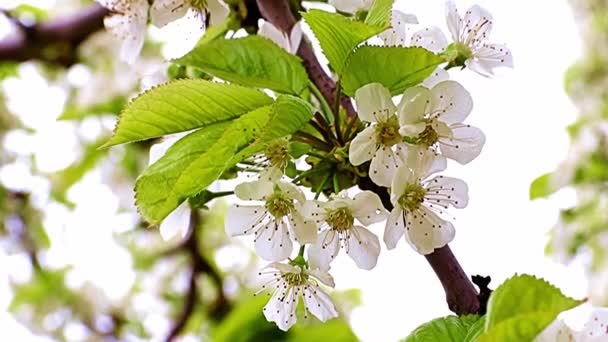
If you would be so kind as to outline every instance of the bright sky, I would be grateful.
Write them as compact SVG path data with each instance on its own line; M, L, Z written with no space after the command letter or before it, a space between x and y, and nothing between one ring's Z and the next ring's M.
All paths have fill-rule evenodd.
M569 143L563 127L574 120L576 110L565 95L562 82L564 71L580 54L580 39L566 0L542 0L525 2L478 0L494 15L493 41L507 44L513 53L516 69L504 69L496 79L486 79L467 70L452 73L452 78L461 82L474 97L474 111L467 121L485 131L487 141L482 155L464 168L451 162L445 174L462 178L469 184L470 203L466 209L450 211L455 217L456 237L451 247L467 273L492 275L494 287L516 272L536 274L560 286L570 296L583 297L587 288L581 268L561 266L544 257L543 251L548 231L557 218L558 208L572 202L572 193L560 193L552 199L533 202L528 201L528 185L535 177L554 168L565 155ZM352 314L352 326L363 341L394 341L404 337L418 325L433 318L449 314L441 286L423 257L416 254L402 240L395 251L382 251L377 267L371 271L358 270L349 258L339 258L331 270L338 289L361 288L365 305ZM129 228L133 218L113 215L118 199L98 185L103 173L95 173L71 193L82 203L78 211L72 213L56 209L47 221L49 228L60 236L48 256L50 263L72 262L79 271L74 282L93 281L106 289L111 298L119 298L129 286L129 280L119 284L112 279L131 279L128 255L112 246L112 233L107 227ZM40 150L36 155L52 155L54 160L39 160L49 169L54 169L53 163L67 164L73 158L74 142L69 137L71 131L62 123L55 123L49 109L57 107L57 92L32 75L40 97L36 102L38 107L27 107L25 116L41 131L42 140L32 140L22 135L12 136L19 141L13 146L34 146ZM447 33L442 0L400 0L396 6L403 11L417 15L422 27L438 25ZM23 259L0 252L0 277L0 309L6 308L9 301L8 274L23 265ZM15 340L32 340L26 331L0 310L3 334ZM32 90L31 85L15 82L7 90L16 107L27 102ZM0 170L0 181L22 172L18 169L4 169ZM456 1L461 13L473 2ZM40 108L45 108L49 114L41 121ZM378 226L374 231L381 236L384 227ZM84 218L94 215L96 224Z

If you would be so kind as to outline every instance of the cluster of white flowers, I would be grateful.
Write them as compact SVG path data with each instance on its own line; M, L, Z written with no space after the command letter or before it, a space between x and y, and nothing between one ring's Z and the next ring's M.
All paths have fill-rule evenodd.
M154 0L150 6L148 0L96 0L110 11L110 15L106 17L104 22L107 29L122 41L122 46L120 56L123 61L131 64L135 62L144 44L149 18L153 25L160 28L170 23L179 21L189 31L186 38L197 40L202 36L207 25L219 25L228 15L231 9L221 0Z

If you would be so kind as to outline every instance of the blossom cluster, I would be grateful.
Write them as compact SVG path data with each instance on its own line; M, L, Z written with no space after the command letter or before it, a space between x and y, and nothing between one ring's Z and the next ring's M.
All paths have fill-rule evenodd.
M456 66L466 67L485 76L492 75L494 67L513 65L508 48L487 42L492 25L492 16L479 6L472 6L462 18L452 3L447 4L447 21L454 42L450 44L438 28L422 29L409 37L409 25L418 23L416 16L393 11L391 28L377 36L387 46L417 46L445 56L446 66L436 70L421 84L407 88L396 104L389 89L378 83L365 84L354 95L360 130L356 136L344 146L349 153L345 161L384 192L384 200L375 192L356 189L335 189L334 194L317 190L314 199L307 198L307 193L285 175L287 166L294 162L289 152L289 140L281 138L266 145L264 151L247 162L248 171L257 172L257 179L238 184L233 191L240 202L229 207L225 220L225 230L229 236L251 235L257 255L270 263L259 275L269 278L261 290L273 290L272 297L264 309L264 316L285 331L296 322L298 303L303 300L305 315L309 312L323 322L339 315L325 288L335 286L330 272L332 262L341 255L347 254L360 269L369 270L376 266L381 250L381 244L374 225L384 225L383 241L387 249L394 249L402 238L419 254L428 254L452 241L456 230L449 220L448 208L465 208L468 203L468 186L463 180L438 174L447 168L447 158L465 165L479 156L486 139L481 130L464 122L474 107L471 96L461 84L450 79L446 70ZM298 24L287 34L268 23L263 23L258 33L295 55L304 35ZM329 1L341 12L353 13L369 10L372 1L360 0ZM170 219L187 217L185 209L180 207ZM166 235L170 234L161 224L161 232ZM163 5L166 10L175 5Z

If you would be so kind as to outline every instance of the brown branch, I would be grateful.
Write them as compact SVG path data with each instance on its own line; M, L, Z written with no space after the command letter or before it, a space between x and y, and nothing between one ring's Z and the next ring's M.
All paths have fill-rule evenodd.
M299 46L297 54L301 58L310 78L321 92L329 104L331 108L335 108L336 97L336 84L332 78L325 72L315 55L312 47L309 41L304 37ZM289 34L296 22L296 20L290 8L288 1L284 0L257 0L257 4L260 12L265 19L284 32ZM346 96L341 96L341 103L346 112L349 117L355 117L356 113L352 105L350 98Z
M39 60L69 66L77 60L76 53L78 45L93 33L103 28L103 17L108 14L108 10L96 4L88 8L69 16L30 26L18 25L19 34L12 35L0 41L0 61L22 62L29 60Z

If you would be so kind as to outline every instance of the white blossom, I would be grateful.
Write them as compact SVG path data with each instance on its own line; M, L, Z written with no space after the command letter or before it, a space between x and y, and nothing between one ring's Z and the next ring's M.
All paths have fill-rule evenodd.
M380 244L377 236L364 227L385 219L387 214L378 196L370 191L362 191L350 199L345 191L343 191L326 202L316 201L308 201L304 207L304 215L308 218L315 221L320 227L320 232L315 243L308 248L309 263L316 266L323 270L328 270L330 262L336 257L342 246L346 252L360 268L368 270L375 267L380 251ZM361 225L355 225L356 218Z
M241 183L235 187L235 194L239 199L248 200L263 201L263 204L255 205L232 205L228 210L225 221L225 228L228 235L233 236L254 234L255 249L259 256L268 261L280 261L289 257L293 248L291 237L293 235L295 240L301 244L314 242L316 238L316 228L313 222L305 220L300 212L301 206L305 201L305 196L297 186L287 182L271 182L263 180Z
M309 270L298 265L294 265L279 263L272 263L266 267L272 269L259 274L268 274L273 278L263 286L261 291L268 289L274 290L272 297L262 311L269 322L275 322L281 330L286 331L296 322L297 316L296 311L300 298L303 300L305 319L309 311L322 322L338 316L338 314L335 307L330 298L319 286L319 282L334 288L334 281L330 274L316 269Z
M351 142L349 149L349 159L352 165L360 165L371 159L369 174L372 181L381 186L390 186L395 170L406 161L406 153L407 147L400 132L399 122L396 114L397 108L393 102L389 90L378 83L370 83L358 89L355 94L358 116L362 121L372 123L356 136Z
M270 182L274 182L281 179L291 159L289 152L289 143L287 139L281 138L272 141L267 144L262 152L248 159L249 166L246 167L248 171L256 172L258 175L258 180L262 180Z
M421 86L408 88L405 92L398 108L400 131L401 135L415 138L416 144L428 148L433 148L437 146L443 155L460 163L465 164L471 161L479 155L485 142L485 137L480 129L463 123L472 110L473 104L470 94L458 83L454 81L442 81L431 89Z
M209 25L216 25L221 24L224 19L228 16L230 9L222 0L154 0L153 4L150 11L151 20L153 24L158 27L162 27L171 22L181 19L194 22L204 30L207 20L207 15L209 15Z
M587 305L581 305L562 314L547 327L532 341L535 342L602 342L608 340L608 308L596 307L594 308ZM576 316L580 317L586 314L587 317L586 322L580 327L573 327L571 322L566 322L567 318Z
M271 40L288 52L295 55L300 45L303 35L300 23L299 22L294 25L289 35L288 35L274 26L271 22L263 21L258 31L258 35L265 37Z
M97 0L100 4L108 9L112 13L104 19L105 28L122 41L122 45L120 53L120 59L130 64L134 63L143 46L147 29L148 11L149 6L147 0Z
M455 232L452 224L439 216L446 214L445 210L450 206L457 208L464 208L468 203L468 188L465 182L459 179L442 176L429 177L434 173L445 169L447 161L443 157L437 156L430 152L420 150L418 159L411 170L406 164L398 168L391 187L391 202L395 205L387 220L384 235L384 240L388 249L393 249L403 234L406 240L418 253L425 254L433 253L434 249L443 247L453 239Z
M329 0L329 4L335 7L338 11L355 14L362 11L368 11L373 3L373 0Z

